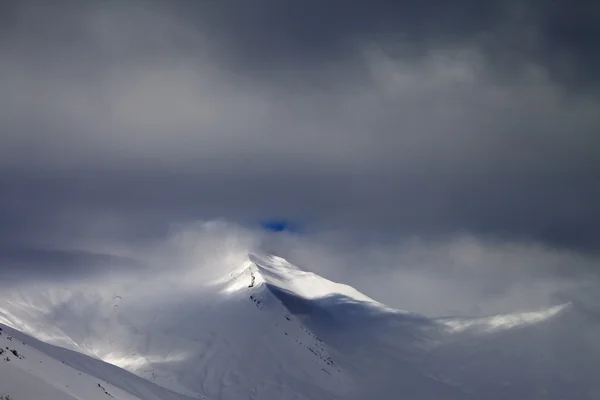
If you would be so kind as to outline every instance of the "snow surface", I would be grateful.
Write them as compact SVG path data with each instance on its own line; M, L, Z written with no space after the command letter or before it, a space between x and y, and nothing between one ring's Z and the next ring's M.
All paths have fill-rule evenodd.
M0 360L0 393L15 399L143 399L147 400L344 399L600 399L600 323L595 315L573 304L515 314L472 319L458 318L433 319L388 307L351 288L297 268L280 257L262 255L250 255L216 279L201 270L167 274L139 274L73 283L66 287L53 284L19 287L0 295L0 344L4 352Z
M176 400L189 400L190 398L167 390L114 366L81 354L46 344L3 325L0 325L0 395L8 395L15 400L23 399L66 400L76 399L97 400L117 399L122 400L138 400L142 399L155 400L165 399Z

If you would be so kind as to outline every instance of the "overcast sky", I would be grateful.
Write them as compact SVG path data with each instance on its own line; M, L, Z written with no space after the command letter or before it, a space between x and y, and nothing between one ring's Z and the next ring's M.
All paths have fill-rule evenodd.
M502 247L509 243L592 257L600 248L600 20L600 4L590 1L349 1L345 0L63 1L14 1L0 3L0 258L2 274L77 274L122 258L90 243L142 243L167 237L175 225L219 219L250 228L272 219L290 220L302 228L306 242L334 232L352 242L393 245L411 240L461 242L465 237ZM339 245L339 255L350 248Z

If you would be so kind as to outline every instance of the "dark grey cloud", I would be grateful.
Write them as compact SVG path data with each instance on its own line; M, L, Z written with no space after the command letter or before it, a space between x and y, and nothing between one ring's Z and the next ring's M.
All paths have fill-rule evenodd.
M273 0L260 0L252 3L242 4L228 1L197 3L180 2L190 24L202 32L209 31L225 45L225 53L242 69L259 70L277 74L279 69L291 68L295 72L299 63L307 69L315 61L320 71L335 59L355 59L357 51L366 43L377 43L389 51L412 57L425 54L433 47L450 44L475 45L489 58L497 73L504 75L526 67L529 62L541 62L555 78L566 84L587 84L593 79L597 85L599 59L596 51L600 8L593 2L584 1L575 5L558 1L488 1L484 3L473 0L463 0L451 3L436 0L414 1L402 1L382 0L368 3L337 0L322 1L310 0L298 3L280 2Z
M570 249L598 250L600 215L600 135L597 40L600 12L594 3L477 1L366 2L261 0L250 2L214 1L2 2L0 35L0 232L5 252L26 248L34 252L92 241L137 242L164 236L172 223L221 218L250 226L271 217L299 221L311 233L332 229L363 239L392 242L409 236L446 237L461 232L510 241L536 241Z
M506 2L493 1L485 4L470 0L449 4L438 1L419 1L399 2L384 0L369 4L358 2L350 3L338 0L331 0L325 3L314 0L297 3L284 3L271 0L262 0L257 2L245 4L236 4L232 2L212 2L208 4L195 3L199 11L193 14L190 22L202 30L206 24L226 40L231 49L232 56L243 64L250 62L268 69L270 65L292 64L348 56L357 51L361 41L418 41L420 46L432 41L463 40L470 35L477 35L490 29L506 18L510 5Z

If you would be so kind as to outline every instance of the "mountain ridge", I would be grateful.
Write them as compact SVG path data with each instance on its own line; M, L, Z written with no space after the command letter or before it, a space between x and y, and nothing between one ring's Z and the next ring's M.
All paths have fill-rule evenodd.
M599 324L570 303L547 309L480 318L433 318L388 307L344 284L333 282L311 272L305 271L277 256L251 253L228 266L217 280L206 279L201 269L184 274L146 275L131 280L89 281L63 288L51 285L22 288L0 294L0 321L40 339L96 358L91 364L110 362L178 396L215 400L228 399L237 400L271 398L304 400L385 399L404 393L415 399L445 398L459 400L486 397L494 400L508 398L556 399L551 392L564 393L568 389L582 399L592 399L600 385L595 382L593 371L600 370L600 351L594 344L600 336ZM157 399L170 398L157 389L152 391ZM119 377L127 383L133 378ZM536 370L522 369L529 365Z

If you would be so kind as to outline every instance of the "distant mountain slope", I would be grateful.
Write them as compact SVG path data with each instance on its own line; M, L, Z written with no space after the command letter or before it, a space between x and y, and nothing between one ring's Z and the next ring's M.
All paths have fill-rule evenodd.
M301 270L280 257L251 255L243 262L214 279L197 270L187 274L124 276L117 280L82 282L65 287L47 285L16 289L0 296L0 322L59 347L35 341L35 347L51 360L68 360L68 366L88 377L82 387L100 380L106 391L148 400L180 400L203 397L212 400L285 399L442 399L594 399L599 398L600 330L598 321L573 303L542 311L474 319L431 319L413 313L392 309L349 287ZM61 375L52 380L52 387L77 399L79 394L62 388L71 381ZM30 374L46 383L45 372ZM115 364L138 375L127 373L100 360Z

